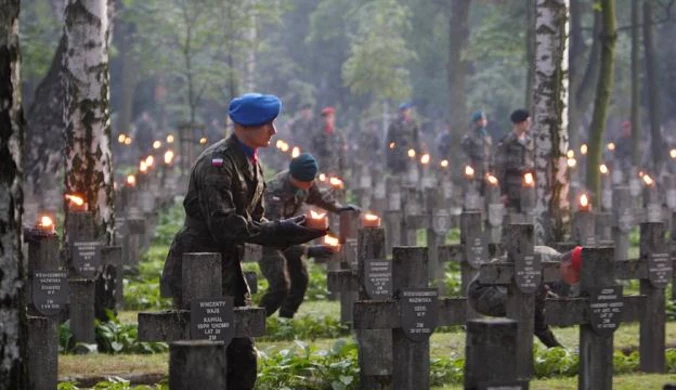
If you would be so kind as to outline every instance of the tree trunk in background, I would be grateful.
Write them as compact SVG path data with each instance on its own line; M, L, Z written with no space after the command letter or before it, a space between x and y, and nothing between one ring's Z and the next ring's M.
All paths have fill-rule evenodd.
M527 74L525 99L524 106L527 110L532 111L533 107L533 91L534 69L534 59L535 31L535 14L536 4L535 0L526 0L526 18L527 22L526 39L526 54Z
M638 167L641 162L641 149L640 151L641 137L640 108L641 104L640 87L640 5L638 1L632 1L632 14L631 45L631 127L632 149L631 158L633 166Z
M468 20L471 0L450 0L449 35L449 54L447 66L447 76L449 103L448 119L450 121L453 138L457 140L465 133L468 128L468 122L465 95L465 74L467 67L467 61L463 57L469 38L469 31ZM459 155L457 148L452 154Z
M21 100L19 32L20 0L0 0L0 168L0 235L0 390L23 390L27 388L27 381L25 361L26 353L26 315L22 287L26 279L21 245L23 201L22 196L22 158L24 122Z
M660 128L660 109L659 88L657 84L657 69L655 63L655 58L653 37L652 14L652 6L651 1L644 1L643 6L643 38L645 62L645 68L647 95L648 99L647 103L650 126L652 163L655 175L659 174L663 159L664 148Z
M580 112L576 98L576 92L581 84L584 55L586 51L586 47L581 27L582 12L581 5L581 0L571 0L570 7L569 68L570 89L568 104L569 136L569 149L577 150L579 144L578 137L580 122ZM571 174L578 172L572 171Z
M63 130L65 126L63 113L64 111L65 91L62 84L63 74L63 56L65 49L65 36L62 36L47 74L39 84L34 95L35 97L27 111L25 164L27 180L33 185L33 194L37 197L43 209L47 209L45 196L50 187L54 185L52 178L63 168L63 155L64 145Z
M121 82L122 86L119 112L116 125L116 130L120 133L124 133L128 135L131 133L131 124L133 121L133 110L134 96L139 74L139 66L136 58L133 52L133 34L135 31L135 25L127 23L117 24L116 32L120 38L118 42L122 64L121 65Z
M108 66L109 20L107 0L69 0L66 10L65 34L66 38L66 53L64 57L64 78L66 97L64 116L66 145L65 156L66 163L65 182L66 192L79 194L84 197L95 218L97 236L105 239L106 244L112 243L114 218L113 211L113 173L111 160L110 141Z
M600 174L599 167L603 151L603 137L605 129L607 112L614 81L614 71L615 45L617 38L615 15L615 0L601 0L602 30L599 38L601 46L600 71L594 104L594 108L588 145L586 183L592 199L592 204L599 204L601 189Z
M567 51L569 2L565 0L537 0L536 16L534 97L533 130L535 142L535 168L537 201L535 209L535 224L536 242L540 245L563 239L570 217L570 207L568 199L569 183L567 172L568 129L567 116L568 87L567 72L568 55Z

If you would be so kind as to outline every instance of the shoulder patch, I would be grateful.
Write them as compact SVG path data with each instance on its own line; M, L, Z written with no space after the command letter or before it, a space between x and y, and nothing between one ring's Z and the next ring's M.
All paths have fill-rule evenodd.
M211 160L211 165L216 167L220 167L223 166L224 162L224 159L219 157L213 157Z

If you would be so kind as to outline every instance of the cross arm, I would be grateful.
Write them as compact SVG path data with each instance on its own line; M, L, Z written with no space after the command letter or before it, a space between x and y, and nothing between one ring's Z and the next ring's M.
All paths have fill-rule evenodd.
M587 298L564 298L562 299L547 299L545 302L545 320L549 325L560 326L569 326L579 324L585 324L589 323ZM645 296L624 296L624 305L622 309L622 318L621 322L626 323L639 321L643 314L645 304L644 300Z
M391 299L383 301L356 301L354 305L354 329L391 329L400 327L399 304L397 300ZM467 306L465 298L443 298L438 300L438 319L437 326L461 325L465 323Z
M490 285L507 285L513 283L514 265L512 262L495 262L482 265L479 279L480 283ZM560 266L560 262L554 262L545 261L541 262L542 268L543 279L544 283L557 281L561 279L559 270Z
M358 291L358 285L357 276L350 270L340 270L338 271L331 271L327 273L327 287L329 291L333 292L337 292Z

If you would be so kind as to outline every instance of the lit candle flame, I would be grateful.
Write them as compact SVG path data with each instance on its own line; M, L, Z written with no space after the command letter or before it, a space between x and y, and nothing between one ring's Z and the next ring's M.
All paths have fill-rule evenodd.
M150 168L151 167L154 165L154 157L151 155L149 155L145 160L146 165Z
M377 215L369 213L368 213L364 215L364 219L368 221L376 221L380 218Z
M448 160L443 160L440 162L440 166L443 168L447 168L449 164Z
M125 143L126 137L126 135L124 134L120 134L118 137L118 142L121 144Z
M200 144L202 145L207 144L207 140L208 141L206 137L201 137L199 141Z
M654 181L649 175L645 174L644 174L642 178L646 186L651 187L654 185Z
M126 145L130 145L132 142L132 138L130 137L126 137L124 141L125 146Z
M567 155L568 158L570 159L575 157L575 153L574 150L570 149L572 150L568 150Z
M580 197L579 201L580 207L583 209L588 209L590 204L587 194L582 194Z
M312 219L323 219L326 215L326 213L319 213L314 210L310 210L310 215Z
M277 149L281 149L282 144L283 146L284 141L280 140L277 140L275 145Z
M77 195L65 194L65 198L68 199L71 204L78 206L83 206L84 204L85 203L83 198Z
M396 143L395 142L391 142L389 145L389 149L394 149L396 147Z
M671 149L670 152L670 156L672 159L676 159L676 149Z
M126 184L131 187L134 187L136 184L136 177L133 175L128 175L126 179Z
M524 174L523 181L524 185L528 187L533 187L534 185L534 178L532 173L530 172L528 172Z
M41 216L38 226L46 228L53 227L53 222L51 218L48 216L45 215Z
M575 158L568 158L567 162L568 166L568 167L573 168L576 166L577 162Z
M472 179L474 176L475 171L474 170L471 166L467 165L465 168L465 175L468 178Z
M331 177L329 180L330 185L334 187L335 188L342 189L344 184L342 180L336 177Z
M338 238L331 235L326 235L324 239L325 246L326 245L335 248L339 247L340 243Z
M493 175L491 174L487 174L487 180L491 185L496 186L497 186L498 182L497 178Z
M289 149L289 145L285 142L284 142L281 147L281 151L285 153L288 152Z
M588 148L587 144L582 144L580 148L580 151L582 155L586 155L588 150Z
M168 165L171 164L174 157L174 152L171 150L167 150L164 155L164 163Z
M291 157L294 158L298 157L300 155L300 151L301 152L299 147L295 146L295 148L294 146L291 153Z
M322 173L320 174L319 175L319 181L324 182L327 180L326 174Z
M153 148L156 149L157 149L161 148L162 144L162 142L158 140L157 140L153 142Z
M148 169L148 167L145 161L143 159L139 164L139 169L142 173L146 173Z
M415 158L416 154L416 151L413 149L409 149L408 152L408 156L411 158Z
M610 142L607 146L607 150L610 151L614 151L616 146L615 145L613 142Z
M607 168L606 164L601 164L599 167L600 173L604 175L607 175L609 171L608 166Z
M429 154L425 154L421 156L420 162L425 165L429 164L430 160L430 156Z
M643 171L639 171L638 174L638 175L641 179L643 177L645 173Z
M174 136L172 134L168 134L170 135L167 135L166 140L167 143L173 143L174 141Z

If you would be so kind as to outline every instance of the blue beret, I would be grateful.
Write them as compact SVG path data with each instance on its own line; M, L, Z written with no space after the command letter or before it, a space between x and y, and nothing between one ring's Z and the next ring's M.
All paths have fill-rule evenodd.
M311 154L307 153L302 153L297 157L291 160L289 167L289 171L292 177L299 181L308 182L314 180L319 168L318 164L316 160Z
M229 115L233 122L242 126L249 127L260 126L272 122L280 113L282 106L281 100L277 97L273 95L266 95L255 93L249 93L233 99L230 103L229 108Z
M476 122L483 118L485 118L485 114L483 111L479 110L480 111L476 111L472 114L471 119L472 123Z
M412 108L415 105L411 102L404 102L399 105L399 111L401 111Z

